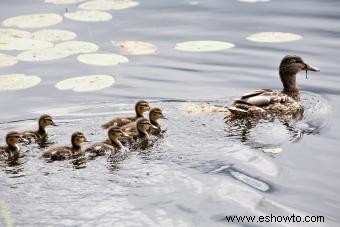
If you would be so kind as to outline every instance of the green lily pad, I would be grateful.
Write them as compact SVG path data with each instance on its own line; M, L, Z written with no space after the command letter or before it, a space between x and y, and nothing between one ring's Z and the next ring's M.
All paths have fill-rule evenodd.
M290 33L276 32L261 32L250 35L246 38L247 40L255 42L277 43L281 43L294 41L302 39L303 37L297 34Z
M0 50L17 50L21 51L24 50L28 50L44 48L53 47L53 43L52 43L45 41L32 39L24 38L18 38L4 37L0 37Z
M112 44L118 48L119 48L120 52L131 55L142 55L153 54L157 52L157 47L153 44L145 42L139 41L111 41Z
M103 66L116 65L121 63L125 63L129 62L128 58L125 57L121 55L113 54L81 54L83 55L79 55L77 59L81 62L86 64Z
M96 52L99 48L96 44L88 42L82 41L68 41L57 44L56 44L55 48L71 54L87 53Z
M0 53L0 68L2 67L6 67L14 65L19 61L16 58L16 57L6 54L4 54Z
M32 36L33 39L43 40L45 41L54 42L65 41L75 39L77 35L73 32L65 30L51 29L43 29L45 30L40 30L33 33Z
M79 7L80 9L91 10L121 10L138 6L139 4L140 3L135 1L129 0L93 0L80 4Z
M98 11L92 11L80 10L78 11L66 13L63 15L67 18L73 20L87 22L95 22L108 21L112 19L112 15L110 13Z
M61 81L56 84L56 88L60 90L71 90L77 92L84 92L95 91L103 89L111 86L114 84L115 80L112 76L106 75L87 75L89 76L84 76L76 77L68 79Z
M30 32L22 30L16 29L4 28L0 28L0 41L1 39L10 38L31 38L32 34Z
M41 78L37 76L21 74L7 74L5 75L0 75L0 91L17 90L19 90L29 88L37 85L41 82Z
M234 47L235 45L231 43L227 42L218 41L200 40L202 41L191 41L187 42L177 43L175 47L176 50L192 52L202 52L219 51L228 49Z
M26 61L30 62L37 61L44 61L61 59L67 57L71 55L71 53L66 51L62 49L56 48L42 48L44 49L39 49L26 51L21 53L17 56L17 59L21 61Z
M18 16L9 18L3 21L3 25L7 27L29 28L37 28L46 27L60 23L64 19L58 14L50 13L47 13L43 14L31 14Z

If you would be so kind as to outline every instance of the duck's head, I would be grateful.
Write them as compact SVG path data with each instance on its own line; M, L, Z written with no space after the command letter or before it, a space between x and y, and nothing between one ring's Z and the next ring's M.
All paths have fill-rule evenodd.
M294 99L294 90L298 93L298 89L296 83L296 74L302 71L314 71L316 72L321 70L316 67L312 66L304 62L302 58L298 56L294 55L286 55L282 60L279 67L280 78L284 87L284 92L285 92L289 95L291 95Z
M46 127L51 125L53 126L57 126L54 122L51 116L46 114L45 114L41 116L40 117L38 121L39 123L39 127L45 128Z
M116 126L111 127L108 131L108 136L111 141L113 141L120 140L123 136L126 137L130 137L130 136L123 132L120 127Z
M20 133L13 131L8 133L7 132L6 138L6 142L8 146L12 147L16 147L17 144L21 142L25 142L25 140Z
M157 120L162 119L166 119L166 118L162 112L163 111L159 108L152 108L149 113L149 118L152 124L153 123L157 123Z
M138 132L143 134L147 134L147 132L150 128L151 127L151 123L146 118L142 118L138 120L137 119L136 125Z
M137 114L138 117L143 117L143 113L150 110L150 107L148 102L144 100L142 100L138 101L135 105L135 110Z
M74 148L75 147L80 147L82 143L86 142L90 142L85 136L82 132L74 132L71 137L71 142Z

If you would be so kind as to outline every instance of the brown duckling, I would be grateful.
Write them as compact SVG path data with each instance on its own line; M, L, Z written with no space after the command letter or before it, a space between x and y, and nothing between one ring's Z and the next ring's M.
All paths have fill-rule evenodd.
M158 122L159 119L166 119L161 109L159 108L152 108L149 113L149 121L151 124L151 126L149 130L148 129L148 133L155 132L160 132L161 130L160 124ZM136 122L132 122L128 124L121 127L122 130L128 133L133 131L136 132Z
M110 121L102 125L102 128L107 129L112 126L118 126L120 127L127 124L135 121L139 118L144 117L143 113L150 110L149 102L142 100L140 101L139 101L135 104L135 108L136 116L119 116L115 117Z
M7 133L6 138L6 140L7 146L0 146L0 159L6 158L10 158L18 156L19 152L20 152L20 148L18 144L19 143L25 140L20 133L14 131Z
M72 134L71 138L71 142L72 146L65 146L55 147L51 148L44 153L42 157L47 158L51 160L62 160L71 159L78 156L82 154L83 152L81 144L85 142L89 142L86 138L84 134L80 132L76 132Z
M25 139L27 139L30 143L40 141L46 139L47 139L48 133L47 135L46 127L51 126L57 126L50 115L44 114L43 116L42 114L38 120L38 129L36 130L29 130L22 132L21 133Z
M118 126L114 126L108 129L108 139L102 142L93 144L93 145L85 150L85 152L88 152L94 155L102 155L106 153L106 152L110 152L112 154L116 153L119 150L123 148L123 146L120 140L123 136L130 137L122 131Z
M275 91L268 89L260 89L244 94L240 99L235 101L231 107L227 107L230 113L225 117L231 119L247 117L251 117L277 115L295 115L302 112L303 110L300 104L300 94L296 80L296 75L302 71L306 71L306 77L307 75L307 71L320 71L319 69L305 63L300 56L293 55L288 55L283 58L279 67L279 73L281 81L283 85L283 91Z
M152 126L150 122L145 118L141 118L137 120L135 127L136 128L130 131L127 131L123 129L121 130L124 132L135 140L141 139L145 139L148 140L149 138L149 134L148 132Z

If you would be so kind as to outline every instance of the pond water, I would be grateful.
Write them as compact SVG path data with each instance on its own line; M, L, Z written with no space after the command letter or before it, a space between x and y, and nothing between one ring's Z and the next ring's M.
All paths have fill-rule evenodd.
M289 1L276 1L249 3L232 0L190 0L158 1L140 0L140 5L134 8L110 12L113 16L113 20L97 23L78 22L67 19L51 28L71 30L77 34L77 40L96 43L102 52L116 52L110 40L138 40L153 43L158 47L158 53L153 55L129 56L129 63L112 66L96 66L82 64L73 56L59 60L40 62L20 62L14 66L0 68L0 74L24 73L28 75L39 75L43 81L36 87L16 91L0 91L0 141L2 145L7 131L36 128L36 118L43 113L51 114L60 127L48 128L51 142L68 145L72 131L81 130L93 141L102 141L106 133L99 126L116 114L133 114L133 104L140 99L148 100L152 106L161 107L169 120L160 122L165 131L160 137L152 137L149 147L125 151L126 155L119 161L103 156L91 161L77 160L49 163L39 158L42 152L36 145L24 146L21 158L14 162L0 162L0 226L126 226L264 226L260 223L227 223L225 215L323 215L325 223L267 223L267 226L340 226L340 168L339 164L340 90L339 64L340 34L340 2L335 0ZM224 113L195 112L187 110L203 103L223 107L239 95L256 88L282 89L278 74L278 66L283 56L290 53L300 55L306 62L321 68L321 73L310 73L307 81L302 73L298 78L305 110L303 119L297 122L261 121L254 125L228 125L223 121ZM9 17L33 13L63 13L77 10L77 5L52 5L39 0L2 0L0 4L0 22ZM58 81L73 77L93 74L113 75L116 82L112 87L92 92L61 91L54 87ZM174 50L175 43L192 40L214 40L234 43L235 47L223 51L194 53ZM249 41L245 38L253 33L266 31L292 32L303 36L301 40L284 43L258 43ZM15 56L19 51L0 51ZM280 153L270 153L263 151L276 151Z

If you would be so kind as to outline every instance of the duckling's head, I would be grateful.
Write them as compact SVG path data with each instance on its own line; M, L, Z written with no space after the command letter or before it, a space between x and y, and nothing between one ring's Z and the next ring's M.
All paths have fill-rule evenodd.
M135 110L138 116L139 117L143 117L143 113L150 110L150 107L148 102L144 100L142 100L138 101L135 105Z
M307 71L316 71L314 72L320 71L318 68L305 63L301 57L294 55L286 55L282 60L279 67L280 78L284 88L283 92L292 97L295 99L299 99L299 93L296 82L296 74L300 72L301 71L306 71L306 75L307 75Z
M138 132L145 133L150 129L151 123L145 118L140 118L136 123Z
M76 132L72 134L71 138L71 142L74 148L75 147L80 147L82 143L87 142L89 142L85 136L82 132Z
M108 131L108 135L109 139L113 141L120 140L122 136L127 136L127 134L126 134L122 131L120 127L116 126L111 127Z
M8 146L12 147L16 147L16 145L22 141L22 137L20 133L13 131L8 133L7 132L6 138L6 142Z
M45 114L41 116L40 117L38 121L39 122L39 126L44 128L51 125L53 126L57 126L54 122L51 116L46 114Z
M159 108L152 108L149 113L149 118L151 122L155 122L156 123L158 119L166 119L162 112L163 111Z

